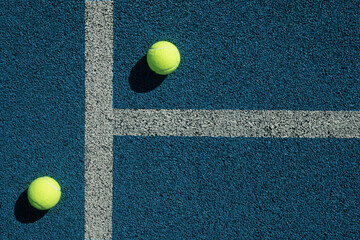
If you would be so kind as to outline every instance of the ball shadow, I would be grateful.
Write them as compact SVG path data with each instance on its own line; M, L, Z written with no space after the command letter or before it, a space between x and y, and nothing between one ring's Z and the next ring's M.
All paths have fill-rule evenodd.
M14 210L14 214L17 220L22 223L33 223L45 216L48 211L48 210L42 211L44 210L38 210L32 207L28 201L27 188L20 196L17 200L15 206Z
M159 75L152 71L148 65L146 58L146 55L140 59L135 65L132 69L130 73L129 80L130 88L134 91L138 93L144 93L149 92L157 88L166 79L167 75Z

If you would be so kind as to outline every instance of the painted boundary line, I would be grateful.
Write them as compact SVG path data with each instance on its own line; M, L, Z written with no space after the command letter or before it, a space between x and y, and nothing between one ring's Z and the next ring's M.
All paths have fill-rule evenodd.
M85 194L85 239L112 239L112 213L113 177L112 173L113 167L113 129L112 122L113 118L112 97L112 76L113 56L113 3L109 1L105 2L90 1L85 3Z
M300 111L238 110L166 110L144 109L135 110L127 109L114 109L114 135L155 136L198 136L221 137L263 137L286 138L360 138L360 111Z

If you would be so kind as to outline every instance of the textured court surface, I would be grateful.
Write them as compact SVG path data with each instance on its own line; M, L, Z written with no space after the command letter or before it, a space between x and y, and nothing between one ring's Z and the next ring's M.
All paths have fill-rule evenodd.
M346 1L340 4L336 1L247 1L243 2L231 1L188 1L180 3L170 0L165 0L155 4L145 4L140 0L133 1L114 1L114 107L120 108L222 109L313 110L358 110L360 106L360 93L358 89L360 74L359 54L360 48L360 9L358 1ZM134 87L132 92L129 82L136 82L130 73L137 70L136 64L146 53L147 48L154 42L163 39L169 40L179 47L183 57L178 73L168 77L158 88L146 94L137 93L152 89L152 86Z
M211 1L183 2L167 0L154 4L141 1L66 1L10 2L0 3L0 80L1 168L0 175L0 239L359 239L360 220L360 56L360 7L356 1L337 2L303 1ZM63 196L59 205L47 212L36 212L26 202L26 190L32 179L48 174L58 180L63 189ZM150 72L144 59L147 50L156 40L169 40L177 45L182 55L182 61L178 70L164 79Z
M231 139L226 138L146 137L116 137L114 144L114 202L114 235L121 239L220 239L316 239L320 238L339 239L346 238L355 240L358 236L359 218L360 214L358 198L359 188L359 158L360 152L358 140L300 139L279 139L253 138Z
M1 126L0 145L0 239L81 239L84 235L84 176L84 5L82 1L64 1L1 1L0 6L0 66L1 89L0 94L0 122ZM27 204L26 195L22 194L33 180L42 175L49 175L56 179L63 188L63 198L58 206L41 217L38 212L34 212Z

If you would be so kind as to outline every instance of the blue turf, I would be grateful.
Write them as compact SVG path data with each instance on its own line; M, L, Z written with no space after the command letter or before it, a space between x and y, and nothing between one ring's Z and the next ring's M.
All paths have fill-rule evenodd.
M360 220L360 171L360 158L359 140L341 139L278 139L250 138L232 139L226 138L174 137L115 137L114 146L114 218L113 222L114 238L119 239L359 239Z
M158 2L146 2L138 0L130 1L115 1L114 12L114 108L229 109L277 109L300 110L360 110L360 5L356 0L342 1L244 1L181 1L165 0ZM170 75L156 88L151 87L146 91L135 91L129 82L132 70L154 42L160 40L169 40L177 45L182 55L182 60L179 68L174 74ZM146 81L150 81L150 77L145 75Z
M0 239L84 239L84 206L83 202L84 176L83 168L84 158L84 2L80 1L62 0L64 1L1 1L0 6L0 47L1 51L0 64L0 78L1 84L0 99L1 105L0 109L1 139L0 159L1 163L0 178ZM56 179L63 188L62 199L57 206L33 223L29 219L37 214L30 211L32 216L18 217L26 212L18 203L24 200L22 194L33 179L46 174Z

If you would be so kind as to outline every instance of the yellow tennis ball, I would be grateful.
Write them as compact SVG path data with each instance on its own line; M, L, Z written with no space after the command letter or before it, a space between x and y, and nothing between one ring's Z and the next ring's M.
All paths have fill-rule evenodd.
M147 61L149 66L151 70L158 74L163 75L167 75L171 73L176 70L179 65L180 61L180 54L176 46L173 44L169 42L165 41L160 41L150 46L152 47L148 50L147 57Z
M57 181L47 176L43 176L45 177L40 177L34 180L30 185L28 189L28 199L31 205L35 208L39 210L47 210L53 207L59 202L61 195L61 188Z

